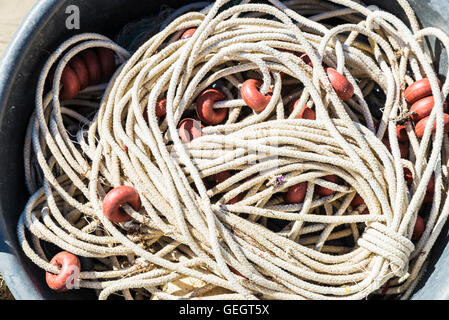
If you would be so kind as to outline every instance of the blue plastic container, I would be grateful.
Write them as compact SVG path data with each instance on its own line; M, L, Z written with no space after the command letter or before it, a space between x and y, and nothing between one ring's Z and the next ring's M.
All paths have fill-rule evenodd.
M0 64L0 143L2 154L0 161L0 271L16 299L94 299L93 290L75 290L62 294L51 291L45 283L44 272L38 268L24 256L16 238L16 229L18 218L29 196L24 183L23 157L22 152L27 122L34 107L35 90L39 73L49 54L62 42L73 35L84 32L97 32L112 37L128 22L138 20L158 11L162 4L177 7L190 1L167 0L163 1L113 0L41 0L36 4L23 22L4 55ZM446 224L431 254L429 268L411 299L449 299L449 267L448 224ZM409 0L423 25L439 27L449 34L449 0L431 1ZM70 4L80 7L81 28L77 30L68 30L65 23L68 16L66 9ZM404 15L400 7L387 1L373 0L364 3L374 4L401 17ZM447 62L445 58L439 62L440 68L445 68Z

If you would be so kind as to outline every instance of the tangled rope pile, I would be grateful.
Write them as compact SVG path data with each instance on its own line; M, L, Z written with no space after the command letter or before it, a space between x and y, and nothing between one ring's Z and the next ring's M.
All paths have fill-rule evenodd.
M437 28L420 29L413 12L405 0L398 0L409 20L411 30L394 15L350 0L313 1L297 0L264 4L247 1L225 8L227 0L219 0L199 11L180 10L178 16L131 55L106 37L86 33L65 41L49 58L40 75L35 108L25 141L25 168L28 187L32 195L20 219L17 234L27 256L47 273L47 281L58 275L74 276L56 290L66 290L69 284L96 289L101 300L121 291L126 299L199 299L361 299L377 293L409 298L424 271L428 254L448 216L447 173L449 147L443 103L449 90L447 80L440 88L437 75L422 44L424 37L437 37L447 49L449 37ZM69 89L66 64L86 49L100 47L114 50L119 67L105 86L91 81L85 89ZM423 78L427 83L425 95L434 97L419 134L403 91ZM95 260L93 268L76 273L66 270L64 262L48 262L41 240L53 243L68 254ZM186 279L199 280L181 294L169 288ZM54 72L50 91L45 93L46 80ZM382 106L370 102L375 97L385 97ZM381 108L380 117L374 116L374 108ZM72 267L81 265L73 259Z

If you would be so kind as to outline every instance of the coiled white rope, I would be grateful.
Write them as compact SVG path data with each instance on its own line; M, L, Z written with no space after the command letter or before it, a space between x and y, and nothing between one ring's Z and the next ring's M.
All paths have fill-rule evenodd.
M76 255L96 259L95 270L81 271L78 283L80 287L97 289L101 300L121 290L126 299L150 297L161 299L197 298L236 299L362 299L389 286L383 294L399 294L405 299L411 294L424 270L423 266L449 212L447 193L448 138L444 133L443 104L449 90L447 80L440 91L435 72L421 44L423 37L436 36L447 49L449 42L446 34L434 28L419 29L414 13L405 1L398 1L404 9L413 30L393 15L349 0L315 1L297 0L258 5L249 1L223 9L228 1L220 0L198 12L184 12L207 5L199 4L176 11L178 16L131 55L108 39L97 34L83 34L67 40L50 56L41 73L36 94L36 107L30 122L25 143L25 170L31 197L22 214L18 227L18 236L26 255L46 272L58 274L60 270L49 263L39 240L48 241ZM121 65L107 85L86 88L74 101L61 101L59 97L61 74L67 62L79 52L92 47L106 47L115 50ZM428 123L436 123L436 131L428 124L422 139L418 139L410 122L406 124L410 156L402 159L396 129L398 118L409 109L402 93L406 86L424 77L429 79L435 103ZM201 136L187 143L181 140L177 127L184 118L193 116L195 99L210 86L218 86L228 101L215 102L214 109L228 109L226 119L221 123L203 127ZM143 207L137 211L127 204L122 207L133 219L124 223L113 223L104 216L102 201L108 191L123 184L137 189ZM263 112L252 111L240 94L243 82L252 76L261 79L260 93L265 96L271 89L271 97ZM435 186L424 233L416 243L410 241L432 174ZM333 68L347 79L354 88L354 94L347 102L340 99L321 63ZM386 95L382 118L377 127L366 98L373 94L375 85ZM187 277L201 280L205 285L180 296L167 291L167 286ZM284 203L284 196L290 187L307 182L304 201L294 204ZM299 107L289 114L285 107L296 100L316 111L316 120L298 119ZM234 174L209 189L204 181L226 171ZM51 91L45 95L44 85L51 67L57 65ZM156 105L161 97L166 98L166 117L156 117ZM320 23L335 16L348 22L333 27ZM79 124L75 139L68 134L68 118ZM409 188L404 178L404 167L413 172L413 183ZM319 187L334 190L330 195L321 196L314 193ZM366 203L358 206L350 205L358 193ZM197 28L190 38L178 39L189 28ZM313 67L291 52L307 54ZM391 152L380 140L388 136ZM325 180L329 175L338 176L338 183ZM102 96L99 103L92 102L92 96Z

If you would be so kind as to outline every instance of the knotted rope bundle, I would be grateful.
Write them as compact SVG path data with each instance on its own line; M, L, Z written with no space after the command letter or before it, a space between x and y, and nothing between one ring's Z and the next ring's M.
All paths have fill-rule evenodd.
M189 291L183 298L250 299L362 299L379 290L407 298L413 291L424 269L426 258L449 213L446 179L449 147L443 108L449 85L446 81L440 90L436 74L420 42L425 36L436 36L446 47L449 39L442 31L433 28L419 29L413 12L405 1L399 1L408 16L412 30L392 14L351 1L272 1L268 4L244 3L225 8L227 1L218 1L198 12L184 12L146 42L132 55L103 36L87 33L68 40L49 58L41 74L36 96L36 108L29 126L25 146L25 168L31 197L19 221L18 235L27 256L49 274L63 274L55 264L49 263L39 238L75 255L96 259L93 270L83 270L75 277L77 286L97 289L101 300L120 290L127 299L137 298L180 299L166 287L186 277L202 280L204 285ZM82 90L74 100L60 100L61 78L67 62L84 49L102 47L114 50L120 66L106 86L94 85ZM423 135L416 136L403 90L421 78L427 78L435 101L428 122ZM367 99L375 94L376 88L386 96L380 119L375 118ZM429 210L424 233L416 242L411 241L421 208ZM407 155L401 154L397 128L403 122L408 137ZM52 65L56 65L51 91L44 96L44 86ZM317 22L337 16L347 21L334 27ZM431 201L425 204L426 193L433 178ZM304 106L314 111L315 117L304 117ZM111 205L106 199L122 197L122 203ZM406 168L413 176L409 185L403 175ZM24 234L29 229L32 247ZM248 99L247 92L253 92L256 97Z

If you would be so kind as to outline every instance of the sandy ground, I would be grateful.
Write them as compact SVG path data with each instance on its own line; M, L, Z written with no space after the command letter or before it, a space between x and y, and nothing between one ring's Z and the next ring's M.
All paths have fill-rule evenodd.
M0 24L0 55L2 55L8 44L12 38L15 32L21 23L24 18L31 8L38 0L0 0L0 17L1 15Z
M31 8L38 0L0 0L0 56L2 56L6 48L13 37L15 32L18 28L25 17ZM13 298L0 275L0 300L9 300Z

